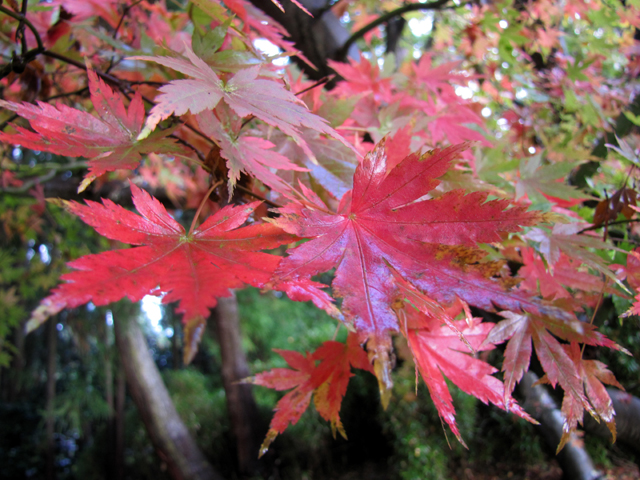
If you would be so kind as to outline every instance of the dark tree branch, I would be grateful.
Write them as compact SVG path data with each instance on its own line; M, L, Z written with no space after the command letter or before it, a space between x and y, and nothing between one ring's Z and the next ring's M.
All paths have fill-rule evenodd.
M45 50L42 40L37 30L34 26L26 17L26 15L17 13L0 5L0 12L1 12L15 19L24 24L31 30L35 37L38 46L38 50L43 51ZM26 6L26 0L23 5L23 7Z
M288 38L294 42L296 48L302 52L315 68L294 56L294 61L311 80L317 80L336 73L328 65L328 60L340 60L337 53L349 37L349 33L332 11L327 8L327 0L301 0L302 4L313 14L314 18L310 17L288 0L282 0L285 11L281 11L269 0L250 0L252 4L285 28L289 34ZM358 52L355 46L348 52L353 58L357 58Z
M116 39L118 32L124 21L124 20L131 10L133 8L142 2L144 0L137 0L137 1L131 4L124 7L123 12L119 20L119 22L113 32L112 37L114 39Z
M40 54L56 59L85 71L87 70L86 65L80 62L56 52L45 49L39 34L31 22L23 15L14 12L0 5L0 12L4 13L9 16L27 25L35 36L38 47L27 52L20 60L23 66L33 60ZM96 74L105 81L115 86L126 96L134 91L131 87L131 83L127 82L107 73L98 70L94 70ZM205 139L211 144L215 144L214 141L194 127L184 123L185 127ZM3 78L11 72L12 67L8 64L0 73L0 79ZM142 99L152 106L155 106L155 102L141 94ZM10 120L4 122L0 125L3 129L8 122L16 118L15 116ZM130 5L129 10L139 2ZM23 4L23 8L26 8L26 0Z
M56 59L68 64L72 65L84 71L88 70L87 69L86 65L80 62L53 51L45 50L41 53L48 57ZM125 86L125 82L107 73L102 72L98 70L95 70L96 75L111 84L116 85L119 89L126 90L127 93L131 93L131 89ZM154 103L150 100L146 100L152 103Z
M295 93L295 96L299 96L321 85L325 84L330 81L336 76L334 75L330 75L325 77L324 77L316 82L310 86L302 90Z
M257 199L274 208L282 208L282 205L280 205L260 195L255 193L247 188L239 184L236 184L235 188L240 191Z
M28 0L23 0L21 10L21 14L23 18L20 21L18 27L16 31L16 38L20 38L22 48L21 53L23 56L27 54L28 48L24 31L25 29L25 25L26 15L28 7Z
M611 388L607 388L607 392L611 398L616 415L615 419L616 423L617 439L633 448L635 452L640 453L640 398L634 396L622 391ZM598 422L589 415L585 415L585 430L607 438L611 439L611 433L607 427L603 422Z
M450 0L438 0L430 3L414 3L405 5L382 15L372 22L353 33L349 39L344 44L338 52L338 57L343 59L346 58L349 48L359 39L375 28L393 19L411 11L426 10L435 10L445 6Z
M118 32L120 28L123 24L124 20L131 10L133 8L142 2L142 0L138 0L132 4L124 7L123 12L116 27L111 37L115 40L117 37ZM109 65L104 72L108 74L115 65L114 58L116 57L114 55L110 60ZM115 53L115 46L113 50Z
M527 412L540 423L540 432L549 447L554 451L559 443L563 432L564 419L554 400L543 385L534 385L539 378L531 371L525 373L518 389L527 398L524 406ZM577 439L570 439L564 448L557 456L558 461L564 473L564 477L576 480L596 480L602 477L601 473L596 469L588 453Z
M10 123L19 118L19 115L15 114L14 114L4 121L5 122L0 123L0 131L3 131L6 126Z
M626 220L621 220L610 222L605 223L607 224L598 225L594 225L583 229L578 232L577 233L577 234L581 234L585 232L607 227L612 225L625 224L640 222L640 219L630 219Z

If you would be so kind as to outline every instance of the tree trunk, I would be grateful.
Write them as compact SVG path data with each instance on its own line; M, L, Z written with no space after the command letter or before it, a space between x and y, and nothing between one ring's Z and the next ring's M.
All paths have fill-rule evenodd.
M122 365L120 365L116 375L115 417L115 449L114 470L116 479L124 479L124 445L125 423L126 380Z
M217 334L221 352L223 383L226 395L227 406L231 424L232 433L236 441L239 470L242 474L252 474L256 472L258 465L258 453L260 438L256 428L258 424L258 411L251 390L251 385L236 383L240 380L250 375L247 360L242 347L237 298L234 294L231 298L218 298L218 304L213 311L213 317L216 322Z
M617 440L628 445L640 454L640 398L634 396L622 391L611 388L606 388L609 394L616 414L615 418L617 433ZM584 424L585 430L610 439L612 434L603 422L598 422L589 415L585 415L585 420Z
M116 419L114 399L114 392L113 388L114 384L113 371L112 356L110 355L112 347L110 339L110 328L104 324L104 358L105 390L105 397L109 411L107 422L107 449L105 457L105 470L107 473L107 478L114 479L118 478L115 472L113 459L115 455L115 423Z
M115 319L115 336L121 364L124 368L129 389L151 440L160 458L165 462L172 477L177 480L217 480L222 478L206 460L178 414L148 348L146 341L135 319L123 317Z
M25 365L25 335L24 322L21 322L14 331L14 340L15 352L11 361L10 367L2 369L3 376L2 380L2 384L5 389L4 396L7 402L11 403L17 401L21 395L23 379L23 373Z
M179 333L181 330L181 325L180 321L174 313L171 317L171 322L173 330L173 335L171 338L172 364L172 368L175 370L181 369L183 365L182 362L182 355L180 351L180 337Z
M56 317L50 319L47 325L47 372L46 395L46 474L47 480L51 480L55 478L55 447L54 430L55 422L54 413L56 389L56 380L57 340L57 330Z
M527 412L540 423L539 429L545 441L550 448L555 451L561 439L564 419L555 402L543 385L532 386L539 378L532 372L526 372L519 386L519 390L526 398L524 406ZM588 453L577 439L570 439L556 458L563 471L565 478L575 480L595 480L602 477L601 473L596 469Z

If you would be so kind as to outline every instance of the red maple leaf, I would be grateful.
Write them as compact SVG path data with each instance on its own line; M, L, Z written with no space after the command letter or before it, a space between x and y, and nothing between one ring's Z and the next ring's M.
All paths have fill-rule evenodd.
M156 99L157 105L153 107L148 118L143 136L154 129L158 123L173 114L182 115L189 111L194 114L214 109L222 99L233 111L241 117L252 115L270 125L277 127L296 141L310 157L314 157L303 139L301 128L308 128L341 140L345 145L349 145L324 119L310 112L302 101L278 82L259 78L260 66L251 67L239 71L227 81L223 81L206 62L197 56L189 46L185 44L184 51L186 58L158 57L138 56L131 59L153 61L194 78L173 80L158 89L162 92Z
M492 242L500 239L499 232L518 231L520 226L535 223L540 217L538 213L527 212L521 207L508 208L509 202L505 200L486 201L487 193L453 190L435 199L425 199L425 195L439 185L437 178L447 171L453 159L466 148L465 144L409 156L392 168L388 167L383 141L356 169L353 190L344 196L336 213L330 212L316 195L303 187L308 198L305 204L294 202L279 210L282 216L273 222L294 235L313 239L291 250L276 272L275 282L294 299L313 300L316 305L331 312L333 305L309 294L311 287L303 292L295 288L296 280L307 281L310 276L336 267L333 289L336 295L343 298L342 309L348 323L354 325L363 340L369 338L368 348L373 356L383 392L390 384L386 377L389 343L388 333L398 331L398 321L391 305L399 293L390 273L389 266L435 301L448 303L459 298L471 304L490 309L494 303L510 309L519 309L524 305L533 310L539 309L520 294L507 292L498 281L489 278L498 272L493 264L470 265L483 257L472 246L479 242Z
M230 295L229 289L243 287L246 283L260 288L268 282L281 257L256 251L273 248L292 241L292 237L273 225L257 224L239 228L247 219L259 202L241 206L227 206L208 218L200 227L189 233L169 215L161 203L144 191L132 184L133 202L142 217L107 200L103 200L103 204L87 201L87 206L72 201L67 203L67 208L107 238L139 246L133 248L87 255L67 264L75 270L60 277L65 281L41 302L40 313L51 314L67 307L75 307L91 301L96 305L105 305L125 297L137 302L146 295L165 293L163 303L179 301L178 312L184 314L183 322L187 323L207 318L218 297ZM36 312L28 329L34 329L44 318Z
M586 395L593 406L592 414L598 421L602 420L608 427L612 435L613 443L616 439L616 427L614 417L615 413L611 399L603 383L611 385L623 390L624 388L602 362L594 360L584 360L580 346L576 341L562 346L567 355L573 362L580 376ZM579 423L582 424L584 411L583 406L577 398L569 392L565 391L562 406L562 413L565 418L563 424L562 435L557 449L557 453L564 447L571 437L572 433L577 429ZM549 383L548 377L546 375L540 379L540 383Z
M136 93L127 111L120 96L116 93L99 78L92 69L88 69L89 87L91 94L91 101L99 116L98 118L86 112L72 108L60 103L56 107L39 101L38 106L25 103L21 104L0 100L0 106L13 111L24 118L28 119L35 133L20 127L15 127L18 133L14 134L0 133L0 141L20 145L25 148L49 152L65 156L89 158L89 178L94 178L108 171L136 168L140 162L142 153L167 153L178 152L182 150L172 139L165 138L171 131L160 131L143 140L137 140L146 116L141 95Z
M279 390L287 390L295 388L279 401L275 408L276 413L271 422L269 430L260 451L264 455L272 441L290 425L296 423L307 408L313 395L316 409L323 418L330 422L334 436L337 430L345 439L346 435L339 416L340 406L347 389L349 380L352 376L351 367L373 372L366 353L360 346L356 335L349 334L346 344L334 341L326 341L312 354L307 353L306 356L294 351L276 350L294 370L283 368L276 368L245 380L255 384Z
M443 325L439 318L422 313L411 307L407 307L403 310L405 323L405 333L416 362L440 416L449 426L460 442L464 445L455 421L455 411L450 393L444 376L466 393L474 396L485 403L490 402L503 409L511 411L528 420L535 423L522 409L509 394L505 395L503 382L492 376L497 370L489 364L470 355L469 347L473 352L494 349L493 345L483 343L488 333L494 327L492 323L482 323L480 319L474 318L469 324L463 320L453 322L453 325Z
M557 319L529 314L523 314L505 311L500 314L507 319L498 323L486 338L485 343L498 344L508 340L502 369L504 373L505 395L510 395L524 374L528 369L532 351L532 342L539 360L546 374L547 381L554 387L559 384L574 403L596 415L582 388L582 376L573 360L557 338L569 341L592 345L605 346L619 350L626 351L597 331L595 326L582 322L577 319Z
M420 90L426 89L435 95L439 95L443 92L452 98L455 93L453 85L457 83L466 84L471 79L458 73L452 73L459 67L461 62L457 61L444 63L433 68L432 59L432 55L428 54L423 54L418 63L411 64L411 66L414 76L412 80Z

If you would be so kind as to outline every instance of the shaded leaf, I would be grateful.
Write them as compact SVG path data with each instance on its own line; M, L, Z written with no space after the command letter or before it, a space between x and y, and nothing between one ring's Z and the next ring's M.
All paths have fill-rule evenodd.
M193 78L173 80L168 84L160 88L161 94L156 98L157 104L150 112L142 137L152 131L158 123L173 114L180 116L188 112L194 114L214 109L222 99L236 113L241 117L252 115L268 124L279 128L286 134L294 138L308 154L312 156L302 137L301 127L306 127L333 137L347 143L326 121L310 112L302 102L278 82L259 78L260 66L251 67L239 71L227 81L222 81L213 70L185 44L184 50L186 57L156 57L138 56L131 59L152 61L176 70Z
M137 140L145 118L145 112L141 95L136 93L127 111L120 96L116 93L98 77L93 70L87 69L92 103L100 117L96 117L88 113L72 108L60 103L56 107L39 101L38 106L25 103L21 104L0 100L0 106L13 111L24 118L28 119L35 133L20 127L16 127L17 134L0 133L0 141L21 145L26 148L54 153L59 155L89 158L89 177L94 178L107 172L119 169L134 169L139 165L142 155L150 152L161 153L179 152L183 149L171 139L166 137L171 131L161 131L143 140Z

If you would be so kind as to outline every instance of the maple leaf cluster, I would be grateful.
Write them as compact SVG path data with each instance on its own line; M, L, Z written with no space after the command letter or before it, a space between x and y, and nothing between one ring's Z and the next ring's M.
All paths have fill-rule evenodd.
M113 2L101 6L101 17L133 44L150 18L165 29L192 24L192 42L185 41L184 31L171 31L171 43L158 36L153 56L139 44L125 61L145 71L132 73L109 62L86 62L86 83L93 113L60 103L0 100L0 106L29 121L30 129L16 123L11 133L0 132L0 142L56 155L86 158L88 169L79 191L110 178L128 178L137 214L111 201L63 202L66 209L107 238L134 246L82 257L69 263L70 270L33 313L27 328L33 331L52 314L90 302L100 306L125 298L137 302L147 295L161 295L164 303L177 302L185 327L185 360L190 360L216 300L246 285L285 292L292 301L311 301L350 330L345 344L328 340L312 353L277 350L289 366L257 374L246 381L287 392L278 403L262 452L288 425L296 423L311 402L333 430L347 438L338 412L354 367L376 375L383 405L389 404L393 387L393 341L406 342L442 420L462 443L446 378L474 397L534 422L511 396L535 353L546 374L541 381L564 389L562 447L582 422L584 409L607 424L615 437L614 414L604 383L621 387L603 363L582 358L584 344L625 350L576 316L586 306L596 310L603 293L625 296L623 281L595 251L608 250L609 244L588 234L572 209L588 196L559 182L583 159L547 160L535 152L530 126L514 109L502 118L519 150L512 150L508 140L491 139L479 108L458 93L455 84L474 85L479 76L459 72L462 61L435 62L430 54L392 74L367 60L330 64L343 79L331 93L311 86L303 79L284 75L253 46L257 38L268 38L286 54L297 54L284 29L243 0L197 0L198 15L168 12L164 6L144 3L124 26ZM636 211L636 190L626 185L596 208L592 227L608 226L619 214L630 220ZM161 184L175 203L198 209L189 231L156 199L137 184ZM538 36L525 20L521 32L510 32L506 43L549 48L558 41L553 30ZM542 86L550 98L595 75L587 66L562 78L548 77ZM471 56L492 48L493 36L482 34L474 23L458 46ZM506 342L501 381L497 369L475 354ZM627 255L627 285L639 292L640 251ZM72 2L60 2L72 16L65 29L96 14ZM482 88L488 98L499 99L494 77L485 79ZM471 307L496 314L494 323L473 316ZM316 276L333 271L330 291ZM516 151L519 171L503 164ZM21 182L3 172L3 183L12 188ZM595 127L590 112L579 110L586 125ZM628 311L640 315L640 294ZM220 204L207 202L214 190ZM635 153L629 148L621 152L628 160ZM202 210L209 213L196 228ZM507 261L519 266L513 274ZM496 52L508 48L497 42ZM500 87L512 93L511 83Z

